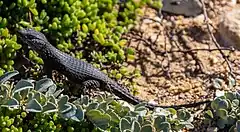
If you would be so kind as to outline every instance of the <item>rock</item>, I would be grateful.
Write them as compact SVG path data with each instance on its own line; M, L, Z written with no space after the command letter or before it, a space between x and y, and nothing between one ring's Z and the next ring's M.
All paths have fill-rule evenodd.
M202 5L200 1L198 0L163 0L162 3L163 3L163 7L162 7L161 11L163 11L179 15L190 16L196 16L202 13Z
M221 41L220 41L223 46L229 47L233 47L239 50L240 48L240 8L234 8L232 11L228 12L224 15L223 15L221 20L220 21L218 29L219 33L220 33Z

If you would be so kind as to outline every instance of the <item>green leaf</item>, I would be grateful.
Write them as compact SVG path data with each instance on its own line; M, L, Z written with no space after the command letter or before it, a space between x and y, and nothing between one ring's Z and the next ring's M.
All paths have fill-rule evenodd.
M49 95L49 100L48 101L54 104L57 104L57 101L53 95L51 95L50 97Z
M224 109L220 109L216 110L216 115L220 117L221 117L221 118L226 120L228 115L228 111Z
M240 132L240 121L239 119L236 123L236 126L237 132Z
M111 121L116 122L114 123L119 123L120 119L119 115L117 114L112 110L108 110L107 113L108 114L111 116Z
M64 96L61 96L58 102L59 107L60 106L65 104L68 103L69 97L66 95L62 95Z
M53 95L54 97L58 97L64 90L65 89L60 89L56 91Z
M188 112L184 110L178 110L177 113L177 117L182 120L186 121L190 119L191 118L191 114Z
M34 85L28 80L21 79L16 85L12 92L12 94L13 94L23 91L23 90L32 89L34 88Z
M47 90L46 95L54 95L55 91L56 92L57 87L54 83L54 85L49 86L48 91Z
M17 99L13 98L11 99L9 99L6 104L2 105L2 107L18 107L19 105L19 101Z
M68 119L72 117L76 114L76 109L71 106L71 109L68 111L63 113L62 111L62 115L64 118L68 118Z
M155 125L157 129L162 130L170 130L171 128L171 124L168 122L163 122L159 124L157 124Z
M219 102L218 105L218 109L226 109L226 111L229 107L229 105L227 101L225 100L223 100Z
M55 85L53 81L50 79L48 78L44 78L36 82L35 90L41 92L46 92L50 86Z
M123 118L120 120L119 127L120 125L120 131L125 131L123 130L131 129L131 125L129 121L127 119Z
M91 110L86 113L86 114L88 118L95 126L100 128L104 130L106 130L108 127L111 120L111 117L107 114L102 113L98 110Z
M69 104L67 103L65 104L59 105L59 109L60 113L65 113L71 110L72 108L73 107Z
M155 130L153 126L151 125L144 125L141 129L141 131L139 132L155 132Z
M194 128L194 125L188 122L181 122L179 123L185 127L185 128L192 129Z
M232 104L234 107L238 107L240 102L239 101L238 99L234 99L232 102Z
M225 95L225 97L231 101L235 99L236 99L236 94L232 92L226 92Z
M217 119L217 126L221 129L223 129L228 122L228 121L223 119L219 119L218 121Z
M131 132L140 132L141 128L140 124L136 121L133 121L131 129Z
M93 109L97 109L99 105L98 103L93 103L89 104L86 110L88 111Z
M205 113L211 118L213 119L213 114L211 110L207 110Z
M79 105L78 104L75 115L72 117L70 118L73 120L78 121L78 122L83 120L84 118L84 113L83 108Z
M219 89L223 86L222 85L223 80L221 79L217 78L213 80L213 87L217 89Z
M14 76L17 76L15 75L19 74L19 72L15 70L13 71L7 72L3 75L0 77L0 84L2 84L6 82L8 80Z
M89 104L89 97L87 96L83 96L81 99L82 104L87 105Z
M57 106L53 103L51 102L47 102L43 107L43 111L42 112L46 113L57 112L58 111Z
M26 109L27 112L41 112L43 109L39 102L35 99L30 100L27 104Z
M108 109L108 103L106 102L102 102L104 103L100 103L100 106L99 104L98 109L101 109L105 111Z

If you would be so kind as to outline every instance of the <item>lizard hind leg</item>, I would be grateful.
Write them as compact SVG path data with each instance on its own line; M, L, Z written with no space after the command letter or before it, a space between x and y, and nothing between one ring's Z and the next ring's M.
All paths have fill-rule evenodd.
M82 94L86 94L84 95L92 93L91 90L94 89L100 88L101 86L100 82L96 80L87 80L85 81L80 84L81 86L80 87L82 91Z

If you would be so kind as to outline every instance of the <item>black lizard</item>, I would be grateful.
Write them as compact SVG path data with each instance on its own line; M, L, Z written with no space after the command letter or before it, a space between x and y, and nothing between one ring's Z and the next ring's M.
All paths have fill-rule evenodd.
M18 35L22 41L24 43L37 52L43 60L44 62L44 67L49 71L55 70L63 74L70 80L76 83L81 84L82 84L83 87L88 88L97 87L101 89L101 90L105 90L114 93L115 95L128 102L135 105L144 102L138 98L132 95L125 89L121 87L118 83L111 79L105 74L99 70L88 63L75 58L63 52L62 52L50 44L44 34L43 34L32 29L21 29L23 30L18 30ZM158 107L167 108L171 107L177 109L184 107L192 107L205 103L210 102L208 101L202 101L204 102L200 102L191 104L180 105L174 106L159 106L148 103L146 103L146 106L151 109Z

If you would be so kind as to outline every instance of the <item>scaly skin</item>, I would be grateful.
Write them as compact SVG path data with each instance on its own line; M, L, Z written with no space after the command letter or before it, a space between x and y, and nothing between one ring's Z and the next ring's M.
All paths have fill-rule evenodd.
M18 31L19 37L21 38L22 42L28 45L29 46L39 54L42 59L43 59L45 68L49 70L55 70L63 74L70 80L76 83L86 85L86 87L99 87L103 90L114 93L115 95L128 102L135 105L145 101L141 100L138 98L130 94L127 90L123 88L116 82L111 79L105 74L90 64L75 58L63 52L62 52L50 44L47 39L43 34L32 29L24 29ZM181 105L173 106L159 106L148 103L145 105L149 108L152 109L155 107L169 108L170 107L177 109L184 107L193 107L197 105L205 103L210 101L206 101L204 102L200 102L192 104Z

